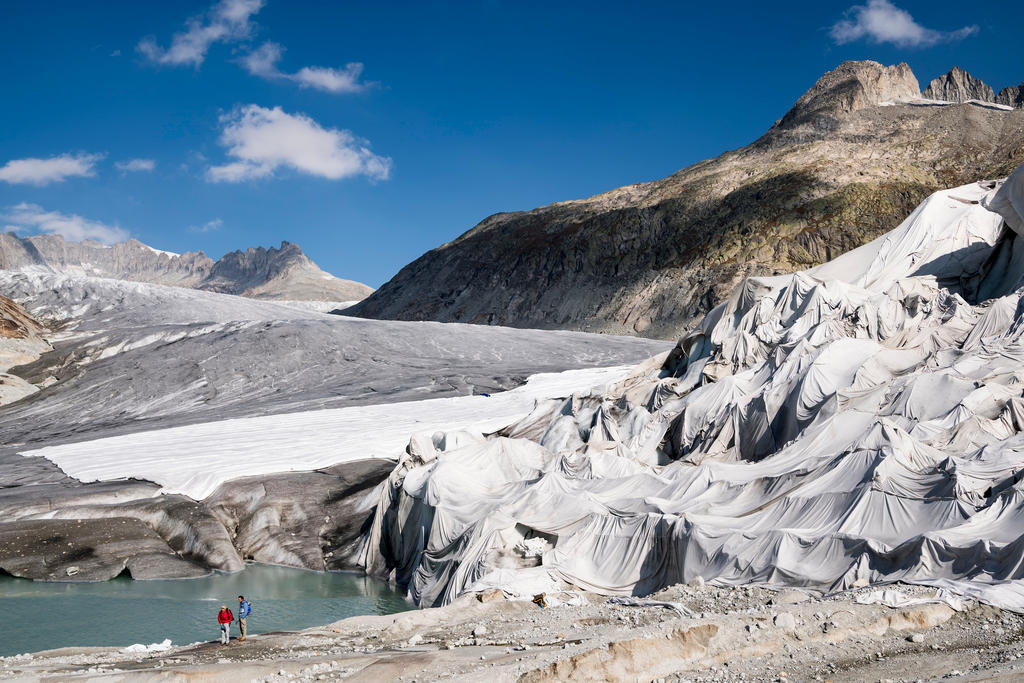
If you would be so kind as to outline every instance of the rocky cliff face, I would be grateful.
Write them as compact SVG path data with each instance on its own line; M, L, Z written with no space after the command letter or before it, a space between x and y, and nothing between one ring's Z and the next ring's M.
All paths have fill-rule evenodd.
M1006 111L996 107L961 104L942 106L892 102L915 95L916 80L905 66L884 67L873 62L848 62L821 78L771 130L749 146L691 166L662 180L628 186L583 200L563 202L530 211L495 214L456 239L424 254L347 314L378 318L449 321L613 332L676 338L747 275L788 273L824 262L893 228L933 190L1005 175L1024 158L1024 110Z
M995 93L993 89L979 79L972 76L964 70L957 66L946 74L932 80L929 85L922 94L926 99L941 100L952 102L965 102L972 100L995 102Z
M353 301L362 299L374 290L358 282L337 278L321 270L294 244L283 241L280 249L260 247L229 253L216 262L201 252L174 253L156 250L134 239L108 247L95 241L71 242L58 235L39 235L21 238L12 233L0 234L0 270L40 269L67 274L100 277L178 286L258 298L324 301Z
M25 339L42 333L44 329L42 325L31 317L22 307L12 300L0 295L0 339Z
M1018 108L1024 108L1024 82L1017 86L1007 86L1000 90L995 99L995 103Z
M34 267L70 274L106 277L191 287L198 285L206 277L215 262L201 252L190 252L178 255L153 249L136 240L132 239L108 247L96 241L71 242L58 235L37 235L21 238L12 233L2 233L0 237L0 270L18 270Z
M42 353L52 349L43 337L46 328L26 312L18 303L4 296L0 296L0 406L19 400L38 391L38 387L15 375L6 373L10 368L31 362L39 358Z

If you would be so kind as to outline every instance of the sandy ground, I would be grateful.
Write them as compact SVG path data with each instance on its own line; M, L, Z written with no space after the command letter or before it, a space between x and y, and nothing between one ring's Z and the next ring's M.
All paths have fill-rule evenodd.
M1024 679L1024 617L969 601L958 611L939 601L895 608L856 602L870 589L819 600L796 591L773 592L758 588L724 588L709 586L673 586L650 598L682 604L693 616L681 614L670 607L613 605L600 595L578 594L567 603L542 609L527 601L511 601L495 595L467 595L448 607L383 616L358 617L295 633L264 634L225 646L214 642L191 645L157 653L129 655L113 648L70 648L0 659L0 680L316 681L321 680L384 681L543 681L547 680L702 681L912 681L944 679L983 681ZM908 599L934 597L934 589L897 586Z

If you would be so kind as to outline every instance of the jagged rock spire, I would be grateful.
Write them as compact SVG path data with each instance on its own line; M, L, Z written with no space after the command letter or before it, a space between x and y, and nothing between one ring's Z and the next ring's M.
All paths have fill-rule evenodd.
M964 102L972 99L989 102L995 102L996 98L994 90L982 81L976 78L958 66L955 66L952 70L940 77L933 79L923 93L924 98L936 100L942 100L950 102Z

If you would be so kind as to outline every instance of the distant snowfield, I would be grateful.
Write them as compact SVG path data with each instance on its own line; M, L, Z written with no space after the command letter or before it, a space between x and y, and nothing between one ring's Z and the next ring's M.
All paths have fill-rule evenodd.
M28 457L46 457L70 476L85 482L144 478L160 485L165 493L179 493L201 501L225 482L240 477L295 471L306 471L364 458L398 459L414 433L465 430L483 433L496 430L528 414L539 400L561 398L577 392L601 388L628 375L630 365L534 374L524 386L490 396L462 396L217 421L43 448L21 453Z

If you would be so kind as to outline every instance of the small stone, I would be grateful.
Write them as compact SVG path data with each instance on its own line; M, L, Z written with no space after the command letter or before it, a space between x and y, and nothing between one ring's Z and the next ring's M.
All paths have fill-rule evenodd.
M695 588L703 588L705 585L705 581L703 577L697 576L689 582L688 586Z
M909 641L915 643L923 643L925 639L923 634L918 633L914 634L908 638Z
M791 631L796 628L796 619L791 613L780 613L774 617L773 622L776 627Z
M483 602L487 602L504 598L504 594L502 590L495 588L478 593L477 596L478 601Z
M478 625L473 629L472 634L475 637L481 637L488 634L488 629L483 625Z

